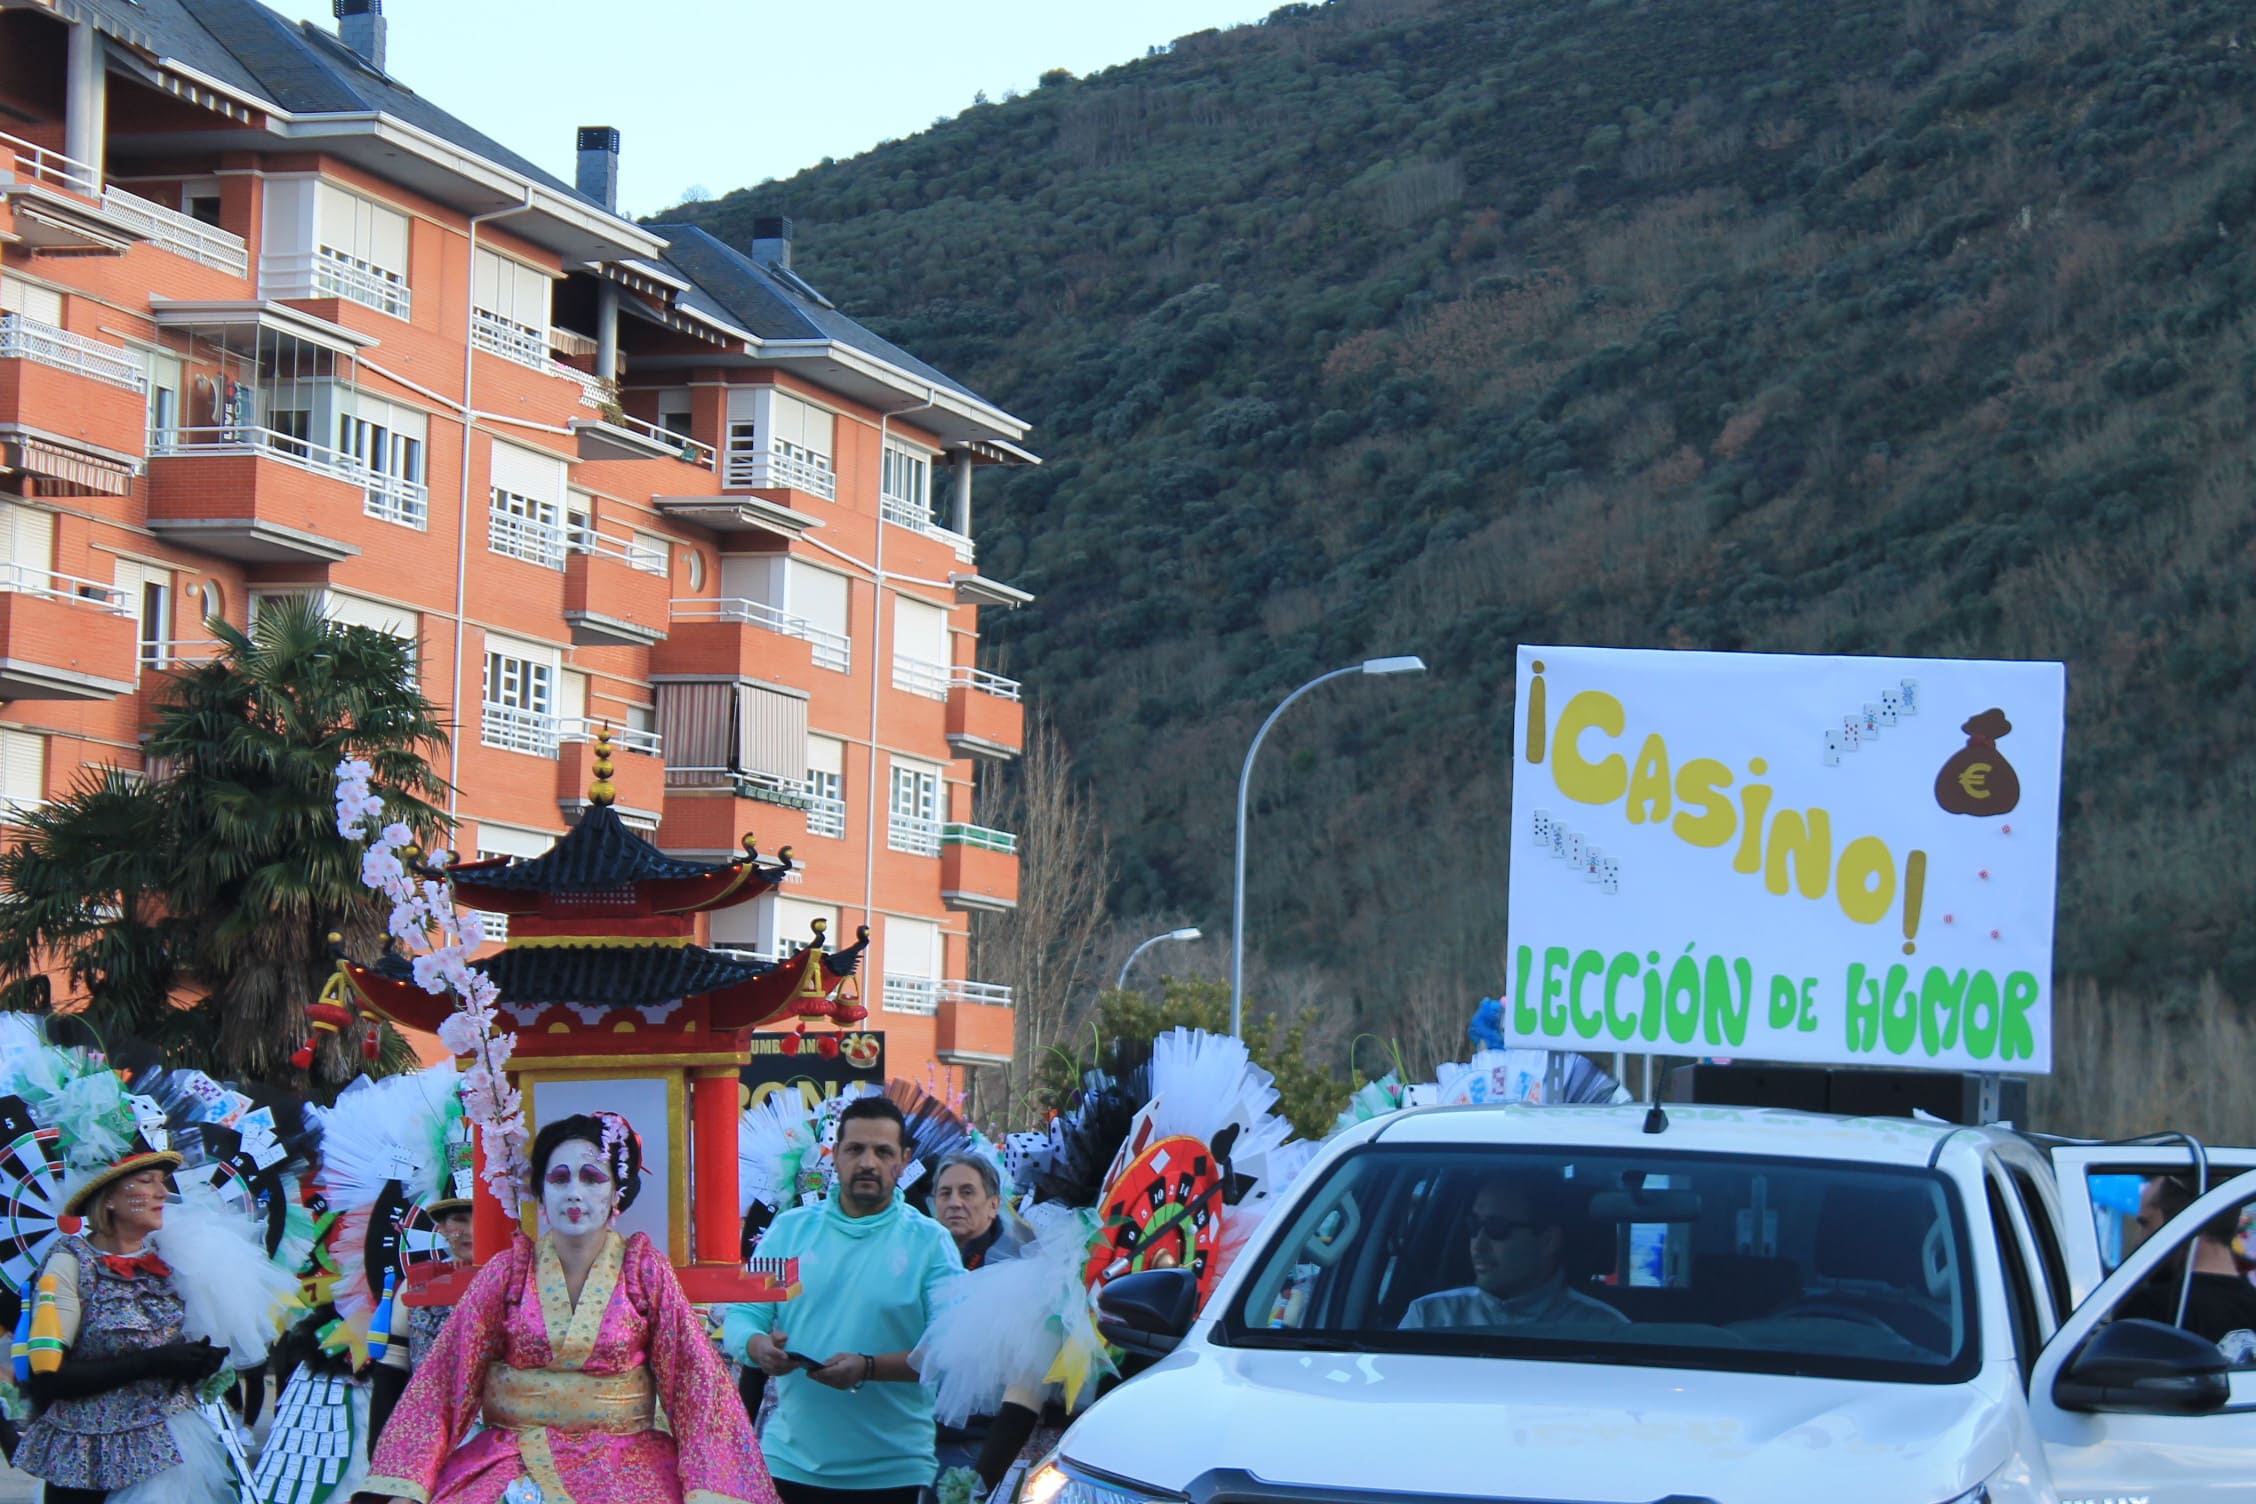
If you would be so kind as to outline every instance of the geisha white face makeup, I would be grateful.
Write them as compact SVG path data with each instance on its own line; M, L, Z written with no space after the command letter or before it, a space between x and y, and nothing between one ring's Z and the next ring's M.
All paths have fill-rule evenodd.
M568 1139L557 1147L546 1164L540 1187L542 1209L552 1230L565 1234L586 1233L605 1227L613 1213L618 1191L601 1148L584 1140Z

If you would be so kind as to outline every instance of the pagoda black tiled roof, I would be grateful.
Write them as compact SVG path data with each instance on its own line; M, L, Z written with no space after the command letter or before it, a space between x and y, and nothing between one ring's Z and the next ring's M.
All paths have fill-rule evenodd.
M692 946L546 946L508 949L475 965L495 983L502 1004L574 1003L599 1007L643 1006L713 992L775 972L776 963L742 959Z
M462 882L498 889L541 892L583 892L619 888L645 881L703 877L731 870L731 864L714 864L670 857L629 829L611 805L592 805L548 853L486 870L465 870L459 875Z

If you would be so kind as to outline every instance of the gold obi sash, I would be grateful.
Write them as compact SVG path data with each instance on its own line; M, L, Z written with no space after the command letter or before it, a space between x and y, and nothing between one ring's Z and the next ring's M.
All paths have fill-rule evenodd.
M541 1428L629 1436L653 1429L655 1405L653 1377L647 1365L620 1374L600 1375L561 1370L520 1370L496 1363L488 1372L483 1403L483 1421L491 1428L522 1432Z

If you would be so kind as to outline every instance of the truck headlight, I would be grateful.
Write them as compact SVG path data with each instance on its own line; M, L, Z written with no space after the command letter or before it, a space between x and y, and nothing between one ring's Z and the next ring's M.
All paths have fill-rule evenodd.
M1067 1463L1058 1452L1053 1452L1027 1474L1017 1496L1017 1504L1173 1504L1180 1497L1100 1475Z

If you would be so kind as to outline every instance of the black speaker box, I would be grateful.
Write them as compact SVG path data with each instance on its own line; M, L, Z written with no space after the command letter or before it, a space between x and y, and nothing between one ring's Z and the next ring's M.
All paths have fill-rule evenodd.
M1950 1123L2026 1122L2028 1082L2019 1078L1997 1078L1995 1103L1985 1112L1983 1099L1984 1077L1972 1073L1752 1065L1703 1065L1680 1066L1670 1072L1668 1100L1700 1104L1769 1107L1857 1116L1910 1117L1919 1109Z

